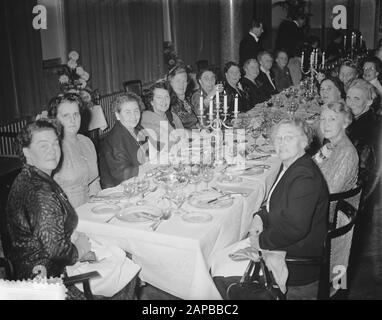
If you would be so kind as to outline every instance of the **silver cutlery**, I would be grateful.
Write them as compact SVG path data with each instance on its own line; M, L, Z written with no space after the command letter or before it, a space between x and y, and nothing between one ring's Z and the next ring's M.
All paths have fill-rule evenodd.
M108 223L116 217L116 215L113 215L112 217L105 221L105 223Z
M226 193L228 194L224 194L208 201L207 200L207 204L210 204L222 199L222 198L226 197L230 197L232 194L236 194L234 193Z
M171 215L171 211L169 209L168 211L164 211L162 215L163 216L160 216L158 221L155 222L149 227L153 230L151 231L155 231L157 229L161 222L165 221L163 220L167 220L169 219Z
M234 192L226 191L219 189L215 187L210 187L214 190L218 192L223 194L224 195L241 195L245 197L247 197L248 196L250 192Z

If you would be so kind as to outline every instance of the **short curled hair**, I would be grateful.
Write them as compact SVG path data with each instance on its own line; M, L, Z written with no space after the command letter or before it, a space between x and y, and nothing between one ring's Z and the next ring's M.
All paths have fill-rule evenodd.
M214 71L209 67L205 68L204 68L198 71L196 75L196 80L199 81L205 72L212 72L215 76L216 78L216 75Z
M17 153L20 159L24 163L26 163L26 159L23 152L23 148L29 148L32 142L33 136L36 132L40 132L48 130L53 130L57 136L60 143L62 139L62 126L58 120L54 119L43 118L29 123L21 129L16 138L15 145Z
M327 104L323 106L323 108L327 108L330 110L343 115L346 123L348 126L353 120L353 115L351 109L346 105L345 101L335 101L337 102L332 102Z
M344 99L345 99L346 95L344 87L344 85L341 80L337 77L330 76L326 76L324 80L320 83L320 85L319 89L321 89L323 83L328 80L332 82L337 89L339 90L341 98Z
M245 70L251 62L253 62L257 64L258 66L259 64L259 63L256 59L252 58L251 58L247 60L246 60L243 65L243 70Z
M365 63L373 63L377 72L380 74L382 70L381 61L380 62L379 58L372 56L374 57L368 57L363 60L362 64L362 68L364 67Z
M275 135L282 124L283 125L291 125L297 128L300 132L307 140L307 145L305 148L305 150L309 147L313 139L313 129L308 125L306 121L300 118L296 117L297 118L291 118L283 119L272 128L272 132L271 136L273 141L274 141Z
M71 103L75 103L78 105L80 113L82 113L84 108L82 100L80 96L76 93L74 93L69 92L57 96L53 98L49 101L48 108L48 117L51 118L55 119L57 116L59 106L65 102Z
M180 63L180 64L175 65L174 67L169 70L166 76L166 80L171 81L172 77L173 78L178 74L182 73L186 73L188 80L188 74L186 65Z
M162 80L154 83L146 92L144 96L144 101L147 109L152 111L153 107L152 109L151 101L152 102L154 97L154 93L155 89L160 89L167 90L169 93L169 84L167 81L163 80Z
M226 63L223 70L224 72L224 74L228 72L228 71L232 66L236 66L240 71L240 68L238 64L238 63L231 61L230 61Z
M364 93L367 100L369 100L373 101L377 96L377 94L375 90L375 87L367 81L363 79L355 79L350 83L347 93L350 89L355 88L356 88L360 90Z
M121 95L117 96L112 102L112 109L114 113L119 113L121 110L121 106L125 103L133 101L137 102L138 105L141 113L145 108L145 106L140 96L133 92L128 91L130 92L126 92Z

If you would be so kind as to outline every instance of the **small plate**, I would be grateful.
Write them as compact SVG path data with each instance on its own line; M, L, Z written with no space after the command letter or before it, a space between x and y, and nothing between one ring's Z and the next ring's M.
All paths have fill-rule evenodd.
M210 191L197 192L193 193L188 199L188 203L192 206L196 208L203 209L226 208L230 207L233 203L234 199L225 197L226 198L218 199L212 203L208 203L208 201L215 199L222 196L222 194L218 192L213 190L208 190Z
M135 223L142 222L152 222L154 221L162 215L161 211L159 208L151 206L133 206L135 207L130 207L120 212L115 217L122 221Z
M205 223L211 221L213 218L210 214L201 212L192 212L182 215L182 220L186 221L184 222L195 223Z
M121 208L120 206L111 204L101 204L103 205L99 205L92 208L91 210L93 213L102 215L105 214L115 214L119 212L120 212Z

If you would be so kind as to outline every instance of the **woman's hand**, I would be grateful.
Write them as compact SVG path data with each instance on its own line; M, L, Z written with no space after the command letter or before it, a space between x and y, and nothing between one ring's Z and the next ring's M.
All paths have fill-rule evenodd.
M263 223L261 217L257 215L255 215L252 222L249 232L250 236L258 236L263 230Z
M91 252L91 244L88 237L83 233L78 232L75 241L73 242L77 249L78 253L78 258L79 260L83 258L90 250Z

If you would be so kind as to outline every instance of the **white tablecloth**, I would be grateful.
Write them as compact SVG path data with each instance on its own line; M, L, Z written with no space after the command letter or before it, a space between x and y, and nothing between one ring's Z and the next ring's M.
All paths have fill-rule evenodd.
M133 254L133 260L142 267L140 278L158 288L183 299L222 299L215 286L209 272L212 254L244 238L248 231L252 218L253 213L259 209L275 178L279 168L279 161L273 157L264 162L271 164L271 168L260 175L245 177L240 185L254 190L247 198L237 195L232 206L224 209L203 210L194 208L187 203L183 204L184 209L190 211L204 211L210 213L213 217L212 221L204 223L187 223L178 215L173 215L169 220L163 221L155 232L149 229L150 223L130 223L114 219L109 222L105 223L112 215L95 215L91 210L98 203L88 203L76 209L79 217L78 231L84 232L98 241L108 244L114 244ZM151 205L157 205L159 197L163 194L163 190L159 189L145 198ZM186 191L193 191L194 185L186 186ZM210 185L216 185L215 179ZM147 171L142 169L140 175ZM203 183L199 188L204 188Z

